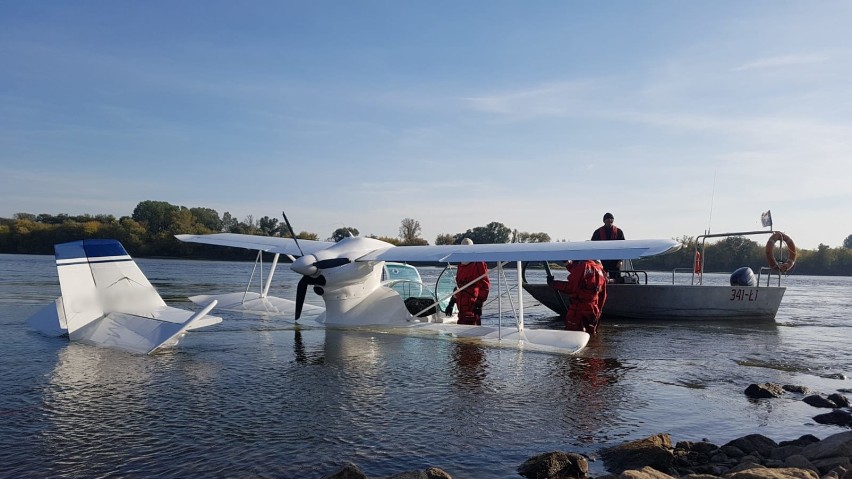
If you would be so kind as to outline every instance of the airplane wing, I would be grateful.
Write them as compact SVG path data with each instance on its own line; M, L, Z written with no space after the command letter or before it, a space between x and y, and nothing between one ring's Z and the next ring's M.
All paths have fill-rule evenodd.
M453 263L475 261L495 262L500 261L558 261L592 259L606 260L613 259L634 259L676 251L681 245L677 241L669 239L650 239L645 240L593 241L571 242L487 244L462 245L420 246L392 247L375 250L357 258L356 261L389 261L414 263L421 262L448 262Z
M291 238L261 236L231 233L218 233L206 235L197 235L183 234L175 236L179 241L232 247L296 256L304 254L311 254L334 245L334 242L307 240L299 240L298 244Z

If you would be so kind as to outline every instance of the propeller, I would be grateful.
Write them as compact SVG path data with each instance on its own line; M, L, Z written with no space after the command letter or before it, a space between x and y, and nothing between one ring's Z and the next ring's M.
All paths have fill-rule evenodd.
M301 255L304 256L304 254L300 247L300 246L296 237L296 235L289 221L286 216L286 213L282 211L282 215L286 225L287 226L296 245L299 250Z
M325 277L321 275L315 278L304 274L297 284L295 314L295 320L299 320L302 310L306 295L308 285L323 286L327 283Z

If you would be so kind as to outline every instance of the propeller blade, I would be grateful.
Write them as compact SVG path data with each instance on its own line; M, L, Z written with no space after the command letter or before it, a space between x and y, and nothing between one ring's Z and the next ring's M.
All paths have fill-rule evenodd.
M348 258L333 258L329 259L321 260L316 261L313 265L318 269L323 269L332 268L348 264L351 262Z
M310 277L304 275L299 281L297 285L296 297L295 314L295 320L298 320L300 317L305 299L307 288L310 282Z
M282 215L284 219L285 223L289 230L294 241L302 256L304 256L304 254L301 249L297 239L295 233L286 216L285 212L282 211ZM298 319L298 314L297 317Z

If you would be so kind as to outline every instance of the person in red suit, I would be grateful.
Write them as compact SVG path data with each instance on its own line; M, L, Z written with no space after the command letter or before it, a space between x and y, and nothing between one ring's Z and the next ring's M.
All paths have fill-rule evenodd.
M482 308L488 296L490 289L490 280L488 276L488 269L485 262L463 262L457 267L456 276L457 287L453 297L454 301L458 308L458 324L475 325L481 325ZM460 244L467 245L472 245L473 241L466 237ZM474 282L465 288L462 288L470 282ZM447 309L451 313L452 305Z
M570 302L564 319L566 330L584 331L590 334L596 334L600 319L602 309L606 300L606 293L607 277L599 261L592 260L568 261L566 267L569 273L567 281L557 281L552 276L548 276L547 283L556 290L566 293L569 297Z

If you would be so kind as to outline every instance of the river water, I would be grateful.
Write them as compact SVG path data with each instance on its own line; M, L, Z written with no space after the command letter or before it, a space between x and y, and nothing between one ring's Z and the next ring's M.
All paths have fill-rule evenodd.
M177 347L146 357L42 336L26 327L25 319L60 294L52 256L0 255L0 446L0 477L118 477L230 477L321 478L350 460L374 478L436 465L458 478L516 478L516 467L532 455L558 449L594 455L600 448L662 432L671 433L674 441L707 439L719 445L748 433L761 433L779 441L810 434L822 438L844 429L815 423L811 417L826 412L804 404L797 395L756 402L742 394L750 383L800 384L823 394L852 389L852 355L848 354L852 330L852 277L786 277L787 292L774 323L605 322L587 348L575 357L480 346L474 343L358 331L302 329L287 321L223 312L224 323L187 335ZM192 309L188 295L243 291L251 263L139 259L139 265L169 304ZM527 327L560 326L558 317L526 296ZM272 293L293 299L297 277L284 265L275 276ZM484 323L498 322L495 301L486 307ZM424 267L423 278L436 278L440 269ZM593 474L604 471L599 461L591 463ZM321 306L319 298L309 292L308 301ZM712 281L726 281L726 275L709 276Z

